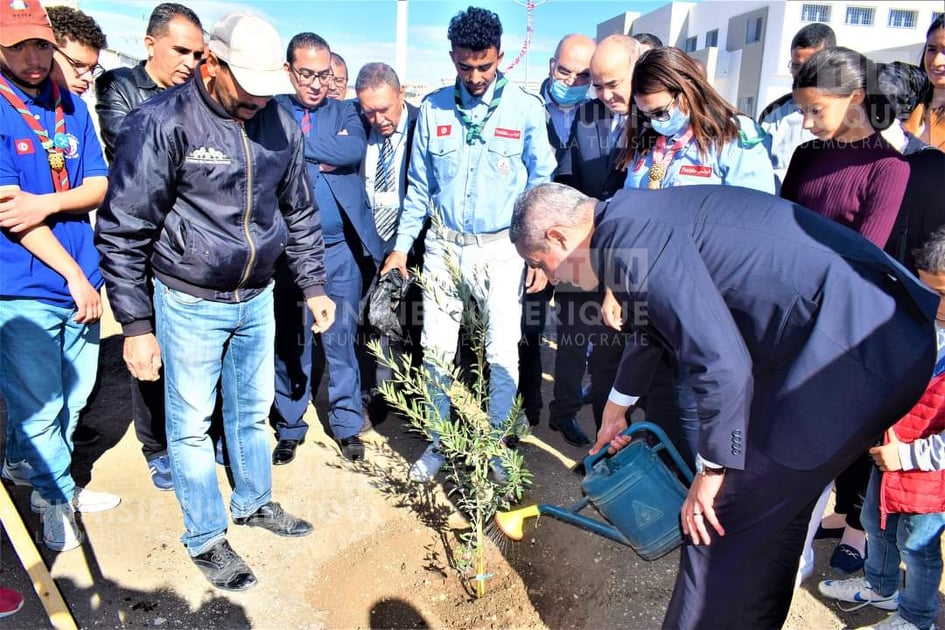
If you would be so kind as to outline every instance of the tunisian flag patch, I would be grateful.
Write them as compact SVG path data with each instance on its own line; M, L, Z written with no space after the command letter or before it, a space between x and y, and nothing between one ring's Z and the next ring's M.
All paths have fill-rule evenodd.
M438 125L436 128L436 133L437 137L442 137L451 135L451 125L447 124L448 125Z
M14 141L15 152L19 155L25 155L34 153L34 147L31 139L18 139Z

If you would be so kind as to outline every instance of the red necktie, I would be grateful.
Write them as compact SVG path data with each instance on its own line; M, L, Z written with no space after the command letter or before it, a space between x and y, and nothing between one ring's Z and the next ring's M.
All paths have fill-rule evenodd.
M303 133L303 136L307 137L311 130L311 118L310 113L307 109L303 110L303 114L300 125Z

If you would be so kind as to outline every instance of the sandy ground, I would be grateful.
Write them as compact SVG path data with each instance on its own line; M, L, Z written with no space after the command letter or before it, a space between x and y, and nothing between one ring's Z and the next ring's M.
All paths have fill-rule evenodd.
M228 538L257 574L259 586L241 595L214 591L190 562L179 540L183 524L174 494L153 489L131 425L127 374L120 359L121 337L110 319L103 326L101 389L87 420L102 436L94 446L77 450L73 472L80 483L119 494L123 503L115 510L80 517L88 538L80 549L58 554L38 545L80 627L284 628L657 628L669 599L678 560L676 551L654 562L645 562L628 548L548 518L527 524L524 541L513 544L497 535L488 557L489 580L485 598L475 601L451 565L451 553L465 524L440 487L421 487L405 483L407 466L426 446L391 418L366 435L368 458L364 465L344 462L309 408L312 429L295 462L273 469L274 499L315 525L315 534L301 539L281 539L258 529L231 527ZM580 498L580 480L568 469L584 453L569 446L542 424L522 447L536 480L525 501L567 505ZM837 576L826 565L832 542L819 542L816 575L797 591L786 627L792 630L855 627L880 620L886 613L868 608L848 614L814 596L817 580ZM28 597L22 612L0 621L0 628L48 628L48 621L5 535L0 546L0 583L19 589ZM27 527L41 540L41 523L29 510L27 490L10 489ZM586 431L594 427L587 407L580 418ZM544 363L547 374L552 352L546 348ZM228 487L221 471L221 491L228 497Z

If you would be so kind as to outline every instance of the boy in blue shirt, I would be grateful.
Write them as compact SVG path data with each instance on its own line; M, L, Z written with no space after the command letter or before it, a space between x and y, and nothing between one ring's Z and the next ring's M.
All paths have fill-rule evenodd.
M49 79L56 42L45 11L37 0L0 2L0 269L0 392L6 401L8 414L7 449L2 476L19 485L32 485L31 508L43 514L43 541L55 551L76 548L83 540L73 512L106 510L118 505L118 497L77 488L70 472L73 433L78 416L95 382L102 306L98 292L102 282L87 213L103 200L107 185L107 169L85 104Z

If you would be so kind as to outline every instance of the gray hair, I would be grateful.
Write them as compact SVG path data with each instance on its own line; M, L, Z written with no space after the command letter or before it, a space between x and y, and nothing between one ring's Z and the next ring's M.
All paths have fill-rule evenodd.
M945 274L945 227L941 227L933 233L927 241L920 247L913 251L915 262L916 269L932 274Z
M360 70L356 79L355 86L355 91L359 93L368 89L376 90L386 85L390 86L395 92L399 92L401 88L400 82L396 72L392 67L387 64L380 62L371 62L364 65Z
M545 234L552 226L577 226L587 221L593 215L594 199L569 186L557 183L546 183L534 187L522 193L515 202L510 229L510 240L525 254L546 250Z

